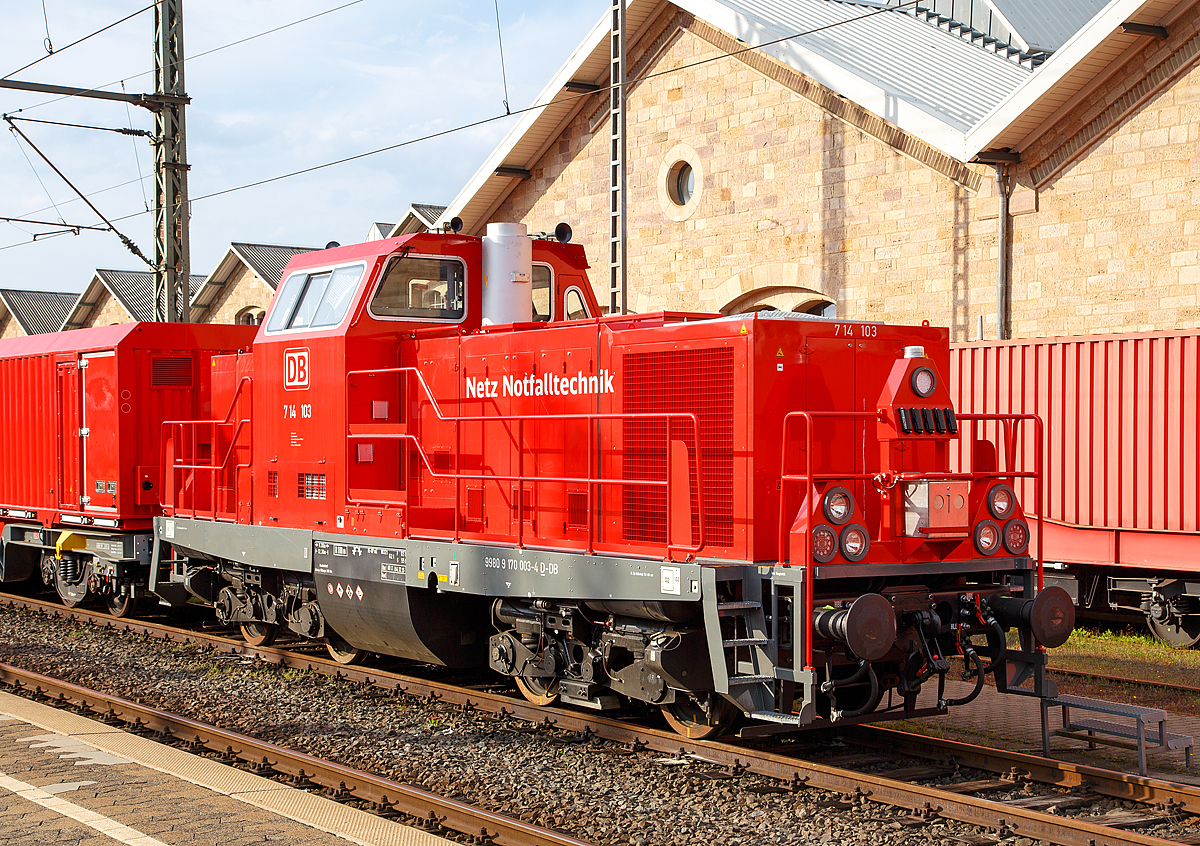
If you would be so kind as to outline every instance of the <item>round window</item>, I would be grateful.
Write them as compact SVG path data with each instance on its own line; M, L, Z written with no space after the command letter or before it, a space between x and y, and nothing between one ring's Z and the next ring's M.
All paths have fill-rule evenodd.
M672 199L680 206L686 205L691 199L694 193L695 183L695 172L689 163L684 162L680 164L679 170L675 180L675 190Z
M679 206L686 206L693 196L695 191L695 171L687 161L679 161L671 168L668 180L668 194L672 202Z
M657 192L660 206L666 218L678 222L682 222L698 212L704 189L705 171L700 158L696 151L688 145L680 144L668 151L661 161L657 182Z

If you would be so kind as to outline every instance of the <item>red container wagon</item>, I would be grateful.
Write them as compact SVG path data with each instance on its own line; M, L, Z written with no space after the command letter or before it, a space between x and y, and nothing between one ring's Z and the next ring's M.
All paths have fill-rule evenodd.
M140 323L0 340L0 472L1 581L23 580L56 559L42 553L52 547L66 566L50 575L64 601L73 605L87 596L89 584L118 613L136 598L150 562L152 520L159 510L159 444L162 421L176 417L211 417L213 354L250 346L257 327ZM91 564L75 566L81 557L62 555L64 549L89 552Z
M1140 334L1067 337L956 345L952 348L951 378L954 401L963 412L1035 413L1044 419L1046 488L1042 512L1046 584L1061 584L1088 613L1143 613L1155 636L1180 649L1200 644L1200 380L1200 330ZM1032 446L1027 442L1012 444L1018 452ZM1024 501L1034 510L1032 497Z

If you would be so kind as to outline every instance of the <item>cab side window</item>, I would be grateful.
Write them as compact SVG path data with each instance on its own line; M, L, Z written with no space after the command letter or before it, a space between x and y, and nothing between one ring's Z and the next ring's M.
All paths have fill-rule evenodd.
M588 311L587 306L582 294L578 288L573 287L568 289L564 297L566 317L569 320L574 320L583 319L591 317Z
M460 320L464 317L465 269L460 260L429 257L400 256L391 260L370 304L370 312L378 317L443 320Z
M533 321L550 321L552 317L552 296L553 292L552 277L552 271L549 266L540 264L533 264L532 272Z

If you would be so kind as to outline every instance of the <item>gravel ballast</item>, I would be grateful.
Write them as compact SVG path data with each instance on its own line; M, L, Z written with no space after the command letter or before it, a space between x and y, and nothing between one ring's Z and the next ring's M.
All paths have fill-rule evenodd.
M275 668L252 659L217 654L201 646L164 643L18 609L0 608L0 661L267 740L595 842L623 846L689 846L793 844L836 844L850 846L952 845L979 835L978 829L942 819L922 826L901 825L901 810L870 803L848 809L830 809L832 795L814 789L791 793L757 792L777 785L753 774L734 779L708 778L712 770L702 762L674 760L597 741L584 743L553 732L531 730L528 723L450 708L311 673ZM1133 805L1104 799L1088 810L1099 814ZM1030 846L1031 840L1009 837L1006 842Z

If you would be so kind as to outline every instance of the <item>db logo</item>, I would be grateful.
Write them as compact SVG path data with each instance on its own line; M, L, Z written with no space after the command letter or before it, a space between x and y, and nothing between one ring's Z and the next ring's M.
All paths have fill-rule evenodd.
M309 351L308 347L285 350L285 390L293 390L306 389L310 386Z

